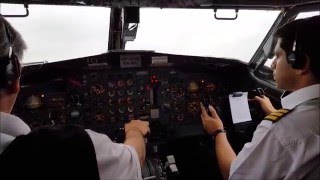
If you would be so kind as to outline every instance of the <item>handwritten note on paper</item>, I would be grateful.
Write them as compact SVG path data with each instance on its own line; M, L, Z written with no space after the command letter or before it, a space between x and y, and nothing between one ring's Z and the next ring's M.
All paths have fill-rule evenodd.
M234 98L233 94L231 94L229 95L229 99L231 111L233 122L234 124L243 122L250 121L252 120L249 108L248 99L248 92L243 92L241 96L235 96Z

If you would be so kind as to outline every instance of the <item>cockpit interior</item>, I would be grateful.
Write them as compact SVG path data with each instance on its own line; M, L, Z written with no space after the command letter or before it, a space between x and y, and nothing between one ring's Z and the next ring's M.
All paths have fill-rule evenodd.
M292 20L320 14L320 1L304 0L279 1L253 0L176 0L2 0L0 8L1 14L20 31L26 39L29 50L22 62L21 89L12 113L24 120L32 128L47 125L75 124L108 135L113 141L121 143L124 139L123 125L133 119L140 119L149 122L151 131L146 138L147 156L145 165L142 169L143 179L222 179L214 152L212 139L204 130L200 116L200 102L214 107L224 123L230 143L235 151L239 152L245 143L250 141L255 129L265 115L257 102L249 100L256 96L267 95L275 106L280 107L280 96L284 91L276 87L270 65L274 57L273 52L274 47L273 34L278 27ZM230 106L230 98L243 96L247 99L250 118L243 122L234 122ZM167 164L176 164L177 169L171 170ZM58 35L53 33L59 29Z

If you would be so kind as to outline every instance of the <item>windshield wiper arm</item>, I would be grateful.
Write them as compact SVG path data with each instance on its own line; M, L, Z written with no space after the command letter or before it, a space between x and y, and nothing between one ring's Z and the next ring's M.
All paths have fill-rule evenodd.
M45 60L43 61L32 62L26 63L22 63L23 66L27 66L36 65L42 65L47 63L49 62Z

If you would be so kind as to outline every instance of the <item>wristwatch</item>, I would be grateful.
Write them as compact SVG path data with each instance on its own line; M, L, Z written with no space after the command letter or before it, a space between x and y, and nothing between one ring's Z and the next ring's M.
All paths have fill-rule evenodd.
M210 134L212 135L212 139L215 139L216 136L221 133L228 133L223 129L217 129L214 133Z

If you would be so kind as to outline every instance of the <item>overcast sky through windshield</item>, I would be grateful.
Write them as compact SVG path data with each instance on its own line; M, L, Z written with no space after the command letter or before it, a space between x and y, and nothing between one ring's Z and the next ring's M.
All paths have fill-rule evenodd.
M215 20L213 9L155 9L145 8L140 10L140 22L137 37L135 41L126 43L126 49L139 49L156 50L160 52L179 54L200 56L219 57L238 59L247 62L249 61L255 52L274 22L280 11L248 10L240 10L236 20ZM235 10L219 10L217 15L220 17L235 17Z
M21 33L27 44L28 48L23 59L23 63L42 61L46 60L50 62L99 54L107 52L108 48L109 25L110 17L110 8L98 7L85 7L61 6L29 5L30 15L26 18L7 18L10 23ZM2 5L1 12L4 14L23 14L25 11L22 5Z
M261 42L279 13L278 11L256 11L240 10L238 19L234 21L219 21L215 20L213 10L179 9L142 8L140 15L140 22L136 41L127 43L126 49L143 50L155 50L158 52L202 56L235 58L248 62ZM7 18L22 35L27 42L28 48L23 61L25 63L45 60L51 62L93 55L100 54L106 52L108 48L108 43L110 12L110 8L95 7L53 6L35 5L30 5L30 15L26 18ZM24 9L22 5L1 5L2 14L24 14ZM229 12L229 16L233 16L234 12Z

